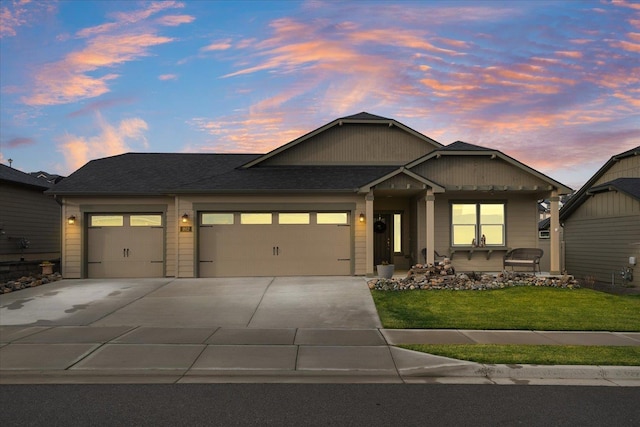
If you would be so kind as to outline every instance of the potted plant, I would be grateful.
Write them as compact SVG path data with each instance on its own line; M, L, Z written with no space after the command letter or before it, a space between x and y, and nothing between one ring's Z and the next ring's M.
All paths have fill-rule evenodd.
M54 264L49 261L44 261L39 265L42 269L42 274L44 275L48 275L53 274L53 268Z
M382 261L381 264L377 265L377 272L379 277L387 279L391 279L394 273L394 265L390 264L386 261Z

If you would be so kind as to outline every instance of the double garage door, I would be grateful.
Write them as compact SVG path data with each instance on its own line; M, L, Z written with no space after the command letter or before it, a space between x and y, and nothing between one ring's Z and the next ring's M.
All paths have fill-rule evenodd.
M206 212L198 214L199 277L261 276L332 275L350 275L352 271L351 262L351 229L349 212Z
M130 214L89 214L87 231L88 247L88 277L93 278L157 277L164 277L164 226L162 214Z

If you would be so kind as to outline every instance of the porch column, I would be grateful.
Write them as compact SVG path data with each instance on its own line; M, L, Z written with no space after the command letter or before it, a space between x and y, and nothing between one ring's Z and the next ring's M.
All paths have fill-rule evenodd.
M435 247L435 239L434 235L435 229L435 222L434 207L435 197L432 189L428 189L427 194L425 198L426 206L426 260L427 264L433 264L435 259L434 253Z
M560 233L559 210L559 201L560 199L557 190L553 190L551 194L550 201L550 274L560 274Z
M373 205L374 199L373 192L369 192L365 197L365 214L366 222L365 226L366 230L365 237L366 235L366 255L365 259L366 265L366 274L369 278L374 276L374 246L373 225L374 209Z

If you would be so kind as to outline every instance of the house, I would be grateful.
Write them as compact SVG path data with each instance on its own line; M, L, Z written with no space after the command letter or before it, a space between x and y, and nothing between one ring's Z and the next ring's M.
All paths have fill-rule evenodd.
M61 230L61 206L52 198L42 193L54 184L0 163L0 262L55 260L60 258Z
M640 270L637 263L640 259L640 146L611 157L563 207L560 213L560 219L564 226L564 237L566 268L569 273L579 278L591 278L600 282L622 284L622 271L631 270L633 280L624 282L634 286L640 285ZM635 257L635 265L629 262L631 257Z
M295 275L374 275L375 265L385 261L396 264L396 269L408 269L413 263L433 262L437 254L450 256L457 270L501 271L503 254L511 247L535 247L538 240L538 200L549 199L552 207L551 221L558 226L558 198L572 189L498 151L460 142L445 146L397 121L363 112L333 121L265 154L194 154L130 153L91 161L47 192L60 200L63 206L63 275L68 278L99 277L205 277ZM551 269L559 271L559 237L551 235Z

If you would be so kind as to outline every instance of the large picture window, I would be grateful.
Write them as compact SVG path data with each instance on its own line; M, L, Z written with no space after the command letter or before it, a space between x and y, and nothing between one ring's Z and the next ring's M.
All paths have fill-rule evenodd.
M452 246L465 246L480 245L483 243L487 246L504 246L506 241L505 232L505 207L504 203L452 203Z

